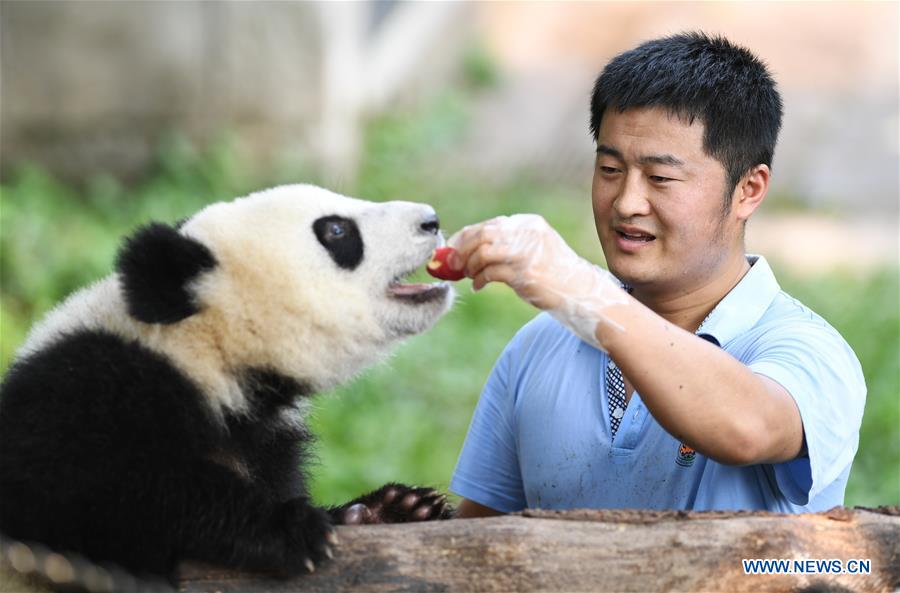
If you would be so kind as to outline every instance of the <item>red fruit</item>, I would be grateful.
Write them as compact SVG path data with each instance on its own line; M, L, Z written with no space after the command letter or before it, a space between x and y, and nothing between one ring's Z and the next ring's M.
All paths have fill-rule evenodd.
M440 247L435 250L430 261L427 265L427 272L434 277L441 279L455 281L459 280L465 277L464 270L454 270L450 268L448 261L450 254L456 251L451 247Z

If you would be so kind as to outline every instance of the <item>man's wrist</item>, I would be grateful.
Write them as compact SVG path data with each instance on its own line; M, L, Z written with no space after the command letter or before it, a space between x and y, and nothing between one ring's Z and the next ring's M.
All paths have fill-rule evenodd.
M625 292L613 275L603 268L583 260L577 275L581 283L576 289L560 295L560 304L550 312L555 318L586 342L602 350L606 351L601 331L606 330L620 331L624 328L611 317L611 312L615 309L627 306L633 299Z

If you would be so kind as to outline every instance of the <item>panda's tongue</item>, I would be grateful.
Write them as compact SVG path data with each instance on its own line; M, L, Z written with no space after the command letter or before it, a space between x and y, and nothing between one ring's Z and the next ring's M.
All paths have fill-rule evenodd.
M433 287L431 284L400 284L398 283L389 285L389 292L394 295L402 296L409 295L414 295L428 290Z

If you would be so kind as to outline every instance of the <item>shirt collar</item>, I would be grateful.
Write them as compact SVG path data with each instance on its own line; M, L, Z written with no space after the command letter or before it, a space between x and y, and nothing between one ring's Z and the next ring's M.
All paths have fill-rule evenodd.
M697 334L707 334L713 336L722 346L756 325L780 291L780 287L767 261L761 256L747 254L747 260L751 268L737 284L716 306L697 330Z

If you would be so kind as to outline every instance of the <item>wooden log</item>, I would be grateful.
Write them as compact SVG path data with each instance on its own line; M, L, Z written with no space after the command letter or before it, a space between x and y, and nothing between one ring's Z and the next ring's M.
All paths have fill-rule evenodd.
M788 515L760 512L662 512L629 510L535 511L495 518L406 524L340 527L335 559L310 575L287 580L190 563L181 566L179 590L186 592L268 592L519 591L538 592L613 591L852 592L891 592L900 587L900 506L874 509L837 509L821 514ZM742 559L840 560L845 569L849 560L870 561L869 574L745 574Z

